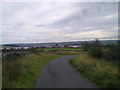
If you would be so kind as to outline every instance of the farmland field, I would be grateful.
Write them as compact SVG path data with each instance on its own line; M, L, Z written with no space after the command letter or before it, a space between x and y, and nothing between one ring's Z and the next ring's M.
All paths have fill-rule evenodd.
M47 51L52 50L62 50L75 51L82 51L82 49L78 48L41 48L38 50L43 50Z

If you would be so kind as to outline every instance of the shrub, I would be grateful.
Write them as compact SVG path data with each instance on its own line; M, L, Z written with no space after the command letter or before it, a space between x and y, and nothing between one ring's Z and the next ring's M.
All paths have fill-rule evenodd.
M88 54L92 56L93 57L97 58L101 58L102 56L102 52L101 48L96 47L92 47L94 48L89 49Z
M65 44L64 47L67 48L70 46L67 44Z
M93 45L94 44L90 43L85 42L80 44L82 44L82 47L81 47L84 51L88 51Z
M104 58L102 59L115 61L118 60L120 58L119 55L119 51L120 47L117 45L109 45L109 46L106 50L106 48L102 51L103 55L102 57Z

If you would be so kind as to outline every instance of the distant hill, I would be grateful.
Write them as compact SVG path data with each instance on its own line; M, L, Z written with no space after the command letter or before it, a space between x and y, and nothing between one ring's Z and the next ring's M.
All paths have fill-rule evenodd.
M94 43L93 42L95 41L74 41L72 42L58 42L44 43L23 43L9 44L2 44L2 46L6 46L9 47L7 46L14 47L20 47L18 46L25 47L23 46L32 47L36 46L34 47L39 46L53 46L57 44L62 45L66 44L73 45L81 45L82 42ZM100 42L103 44L109 44L116 43L119 41L117 40L101 40Z
M101 40L102 45L103 44L107 44L118 43L118 40Z

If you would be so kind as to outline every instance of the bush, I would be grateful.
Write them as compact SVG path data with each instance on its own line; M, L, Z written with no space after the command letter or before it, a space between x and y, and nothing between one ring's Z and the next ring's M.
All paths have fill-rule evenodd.
M103 50L102 54L103 52L103 58L106 60L112 60L113 61L118 60L119 55L117 46L115 47L111 47L105 50Z
M88 51L93 45L94 44L90 43L85 42L80 44L82 44L82 47L81 47L84 51Z
M93 57L97 58L101 58L102 56L102 52L101 48L96 47L92 47L94 48L89 49L88 54L92 56Z

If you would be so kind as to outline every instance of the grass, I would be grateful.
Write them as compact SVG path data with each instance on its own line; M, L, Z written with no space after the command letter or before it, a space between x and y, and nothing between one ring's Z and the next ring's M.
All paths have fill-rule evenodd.
M38 50L35 52L27 55L22 57L20 57L16 59L11 61L9 60L3 60L2 66L3 66L2 70L3 74L2 82L3 88L34 88L36 84L38 77L40 74L45 65L51 60L53 60L55 58L59 57L63 55L72 55L81 54L85 52L71 51L55 51L57 52L45 51L39 52L39 50Z
M84 52L80 51L82 52L74 51L58 51L54 53L57 55L74 55L85 54L87 52Z
M47 51L52 50L62 50L75 51L81 51L83 49L77 48L43 48L45 49L42 48L38 50L43 50Z
M93 82L100 88L116 88L120 87L120 84L118 82L118 66L117 62L113 61L108 61L110 62L103 60L101 60L93 58L86 54L87 55L81 55L75 58L71 59L70 63L71 63L74 68L84 76L89 79L89 80Z
M45 65L51 60L55 58L59 57L59 56L52 53L44 52L45 53L41 53L37 55L38 54L30 54L25 56L12 61L3 61L3 70L2 68L3 72L2 84L3 86L1 87L6 88L34 88L38 77L42 70Z

